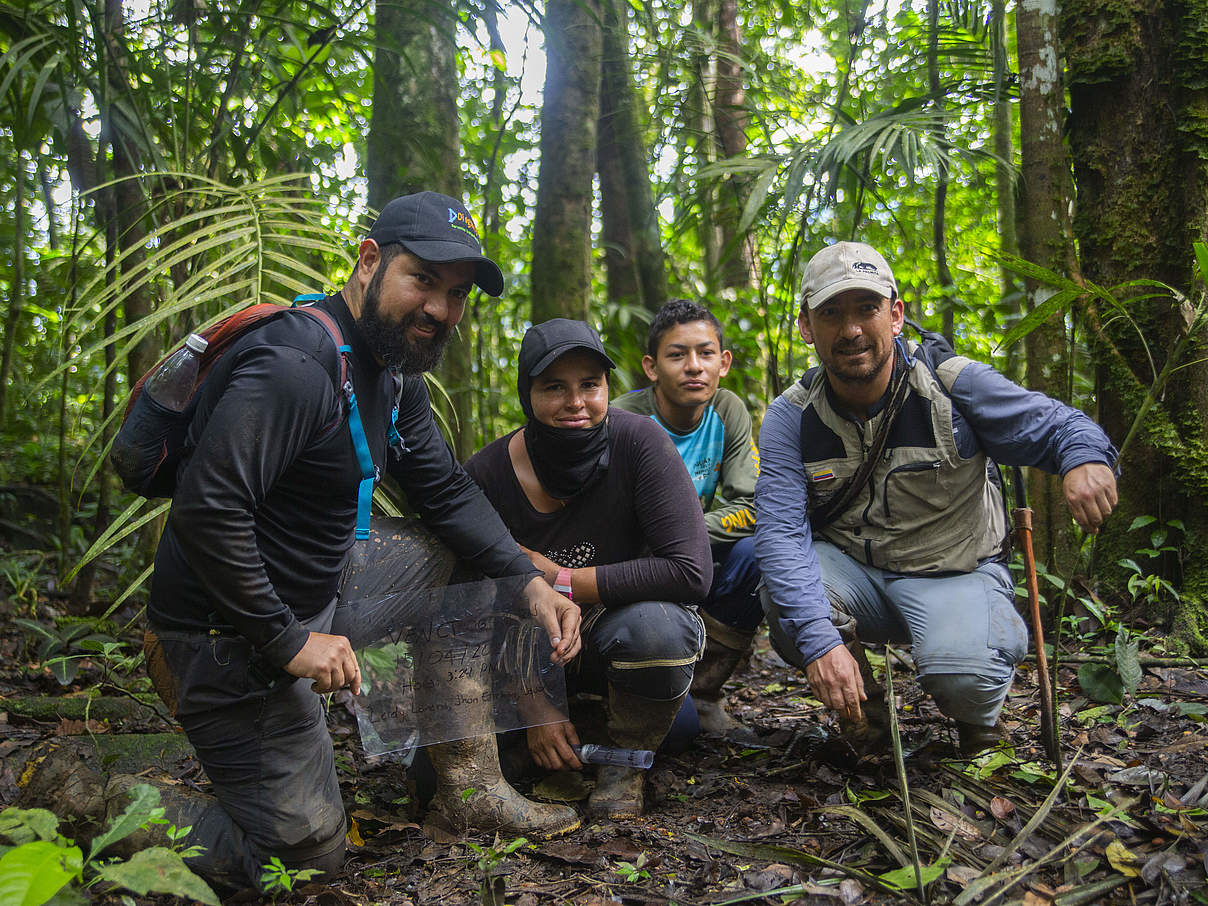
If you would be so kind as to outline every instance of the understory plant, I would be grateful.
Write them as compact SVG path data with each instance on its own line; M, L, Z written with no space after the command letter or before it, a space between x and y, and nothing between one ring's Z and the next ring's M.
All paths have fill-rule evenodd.
M184 858L200 853L200 848L180 849L158 845L138 851L127 860L103 855L110 846L153 824L167 824L157 788L141 783L131 790L132 802L88 845L87 856L79 845L59 832L59 818L49 810L9 808L0 813L0 836L11 844L0 846L0 903L28 906L87 904L94 889L110 886L140 895L166 894L214 906L219 906L219 899L212 889L184 863ZM189 828L168 827L168 838L173 841L182 840Z

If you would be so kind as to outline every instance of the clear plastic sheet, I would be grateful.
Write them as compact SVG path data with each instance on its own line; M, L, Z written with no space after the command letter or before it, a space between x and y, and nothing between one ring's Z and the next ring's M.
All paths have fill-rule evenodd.
M520 592L527 578L514 577L497 580L482 580L417 591L401 590L379 591L357 599L341 601L339 632L352 640L362 672L361 694L354 700L362 742L366 754L406 753L419 746L564 720L567 712L563 668L550 663L551 648L546 630L530 617ZM355 587L363 590L375 587L372 576L361 576Z

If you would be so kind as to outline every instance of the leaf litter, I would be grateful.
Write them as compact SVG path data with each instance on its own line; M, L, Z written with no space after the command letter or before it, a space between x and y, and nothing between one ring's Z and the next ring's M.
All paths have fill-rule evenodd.
M647 780L652 808L641 820L591 822L561 840L540 842L482 835L462 838L425 824L414 778L388 759L364 757L351 718L341 706L330 710L342 790L357 833L344 875L328 883L309 883L278 902L328 904L484 904L488 889L508 904L684 904L761 903L783 906L908 903L995 904L1208 904L1205 875L1208 858L1208 671L1191 667L1146 667L1120 705L1088 702L1071 666L1057 674L1064 762L1060 769L1045 761L1037 730L1039 717L1033 671L1023 665L1003 714L1008 744L971 760L956 757L954 732L896 656L890 657L910 808L906 807L892 756L861 759L842 741L833 718L811 696L803 677L772 653L764 637L748 664L727 686L730 711L743 725L728 737L699 737L679 754L659 756ZM0 746L13 753L65 732L104 732L100 726L23 719L9 711L0 724ZM0 674L3 695L30 691L18 663ZM181 783L205 782L193 763L166 774ZM591 785L588 775L558 793L574 802ZM105 728L112 734L144 729L114 720ZM545 778L533 777L516 785L529 795ZM15 787L0 786L6 806ZM479 865L498 854L488 873Z

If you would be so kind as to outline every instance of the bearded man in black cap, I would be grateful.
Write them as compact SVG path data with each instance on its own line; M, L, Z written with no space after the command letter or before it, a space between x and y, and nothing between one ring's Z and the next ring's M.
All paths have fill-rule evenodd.
M337 324L346 349L354 401L341 382L341 352L316 317L285 313L246 333L220 358L201 388L166 528L158 550L148 611L147 664L157 689L179 718L213 785L218 799L166 804L177 826L193 825L185 843L205 847L190 866L222 888L255 887L270 856L290 867L338 871L344 856L345 820L320 693L360 687L360 670L349 637L348 590L358 582L357 557L389 557L390 591L419 592L448 582L455 560L489 577L519 576L530 611L549 633L554 663L564 663L579 651L579 609L547 584L455 459L434 423L422 374L435 365L474 284L495 296L505 287L499 266L483 255L473 221L459 201L430 191L390 201L360 245L357 264L344 288L314 305ZM550 836L578 826L573 809L529 803L501 779L492 736L432 747L439 768L472 778L475 796L445 795L446 817L460 827ZM423 522L395 520L389 531L353 548L359 506L367 518L367 493L382 470L396 478ZM364 428L363 443L350 436L349 409L356 408ZM358 447L367 448L371 466L358 459Z

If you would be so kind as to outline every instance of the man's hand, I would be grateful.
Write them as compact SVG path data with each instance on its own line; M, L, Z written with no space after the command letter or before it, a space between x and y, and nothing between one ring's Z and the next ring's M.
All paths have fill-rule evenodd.
M850 720L859 721L862 717L860 702L868 700L858 664L845 646L839 645L808 664L806 668L806 676L815 695L824 705L838 711Z
M550 771L563 770L579 770L582 766L571 747L580 744L575 727L569 720L562 722L531 727L527 731L527 740L531 755L538 766Z
M531 613L547 631L554 650L551 656L551 662L561 665L568 663L581 650L581 640L579 632L581 617L580 607L554 590L543 577L535 577L525 588L525 597Z
M306 643L293 659L284 666L285 671L294 676L313 679L312 690L317 693L325 693L347 688L355 695L359 694L361 679L360 668L347 637L315 632L310 632Z
M1118 500L1115 475L1110 467L1101 463L1086 463L1070 470L1063 478L1063 488L1067 503L1076 522L1088 533L1095 534L1114 508Z

